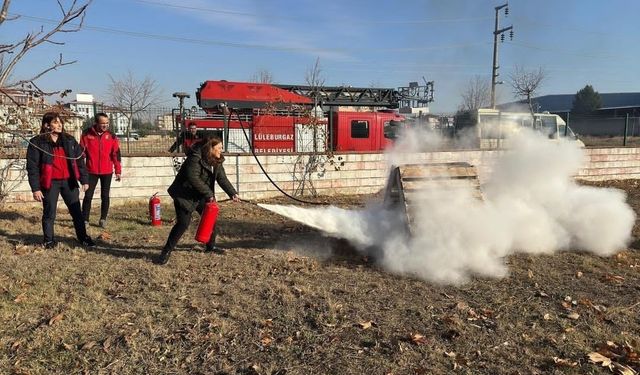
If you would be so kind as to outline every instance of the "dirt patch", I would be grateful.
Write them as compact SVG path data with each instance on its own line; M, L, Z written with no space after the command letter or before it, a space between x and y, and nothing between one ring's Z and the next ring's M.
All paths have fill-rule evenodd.
M567 252L543 256L517 255L506 258L511 274L502 280L477 279L461 287L441 286L385 272L345 242L325 237L316 231L249 204L222 203L219 244L230 249L225 256L207 254L193 241L196 219L167 266L154 266L149 260L158 253L168 234L172 212L165 200L162 228L149 227L144 204L114 208L106 232L92 225L90 232L101 246L87 251L76 245L69 215L61 207L56 232L62 242L54 251L41 250L40 210L0 212L0 368L2 373L54 373L307 374L361 374L366 371L378 374L428 374L451 373L494 374L561 374L612 373L609 369L589 362L587 355L598 350L618 353L617 363L640 370L637 354L640 344L640 242L635 242L614 257L604 258L585 253ZM636 212L640 209L639 181L625 181L594 184L625 189ZM333 198L335 205L360 208L371 196ZM640 237L640 226L636 225L633 236ZM271 200L267 203L290 203L284 200ZM618 348L607 347L608 341Z

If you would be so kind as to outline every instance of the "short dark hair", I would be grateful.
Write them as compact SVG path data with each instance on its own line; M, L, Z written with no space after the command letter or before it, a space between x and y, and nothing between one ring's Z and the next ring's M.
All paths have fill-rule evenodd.
M102 112L98 113L94 116L94 122L97 123L98 123L98 119L99 117L103 117L108 119L109 118L107 114Z

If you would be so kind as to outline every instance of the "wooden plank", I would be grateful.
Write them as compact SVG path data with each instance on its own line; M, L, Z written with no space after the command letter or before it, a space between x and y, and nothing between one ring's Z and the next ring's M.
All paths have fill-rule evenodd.
M449 179L447 180L433 180L411 181L403 181L402 186L404 191L412 191L428 190L439 189L439 190L452 188L467 187L471 189L475 189L479 187L479 181L476 179Z

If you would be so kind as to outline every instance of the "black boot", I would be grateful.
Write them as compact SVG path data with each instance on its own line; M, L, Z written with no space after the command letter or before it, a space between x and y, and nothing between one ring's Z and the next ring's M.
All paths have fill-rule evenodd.
M225 249L224 249L208 243L205 248L205 253L214 253L219 254L221 255L226 253Z
M163 249L160 255L155 259L154 258L154 263L158 265L164 265L168 262L171 252L171 250L169 249Z

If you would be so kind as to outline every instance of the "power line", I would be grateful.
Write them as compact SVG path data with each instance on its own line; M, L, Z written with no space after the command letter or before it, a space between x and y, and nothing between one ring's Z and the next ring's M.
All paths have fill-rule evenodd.
M579 57L591 58L612 59L616 58L618 56L610 56L590 54L585 54L573 51L569 51L561 49L556 49L544 47L537 46L533 44L528 44L517 42L509 41L508 43L520 47L542 51L558 53L567 55L571 55Z
M140 3L177 9L192 10L203 12L224 14L258 18L265 18L271 21L272 20L277 19L303 22L307 23L309 18L301 17L289 17L271 14L261 14L206 8L190 6L172 4L148 0L133 0ZM468 18L438 19L422 20L409 20L399 21L383 20L379 21L352 19L349 20L349 24L422 24L437 23L460 22L468 22L492 19L489 17L470 17Z
M486 42L444 46L422 47L412 47L380 48L378 47L366 48L351 47L347 49L340 49L332 48L328 49L307 47L281 46L254 44L209 40L173 36L132 31L96 26L82 25L86 29L106 33L124 35L134 37L158 40L204 45L215 45L227 47L285 51L291 52L338 53L345 53L357 51L396 52L424 51L435 50L463 48L488 44ZM60 21L52 19L15 14L11 16L18 16L25 19L39 22L56 24Z

